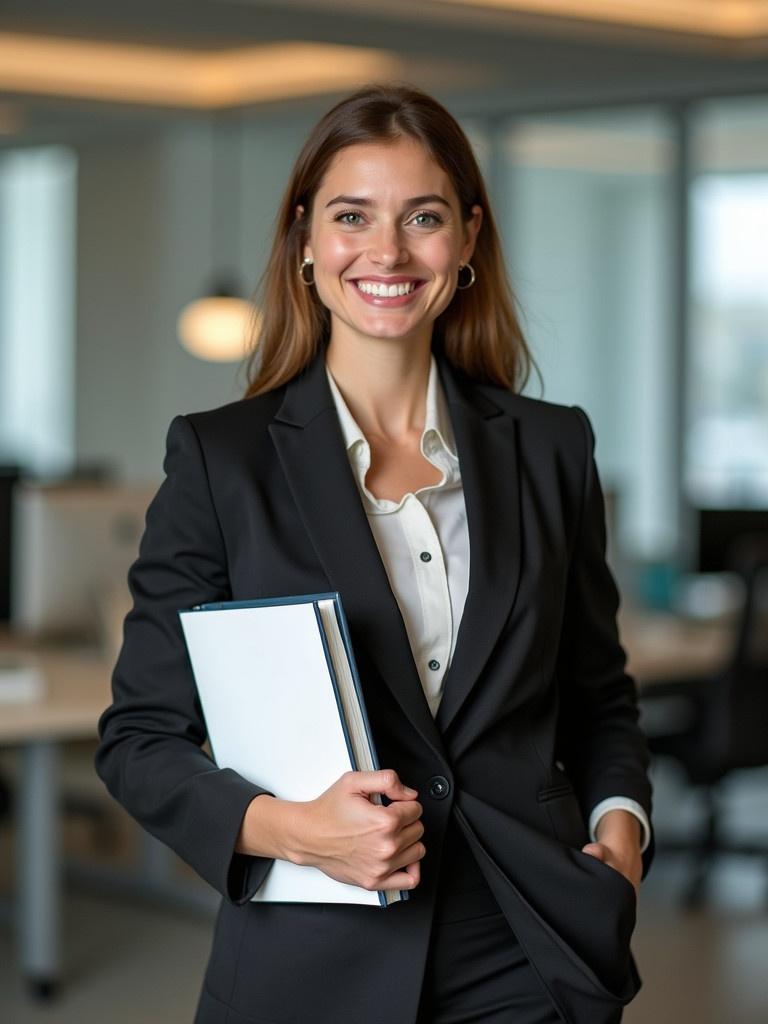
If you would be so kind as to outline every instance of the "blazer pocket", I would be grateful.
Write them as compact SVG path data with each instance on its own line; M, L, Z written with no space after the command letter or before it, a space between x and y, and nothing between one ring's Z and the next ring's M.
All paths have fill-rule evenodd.
M560 842L580 850L589 840L588 830L573 788L569 783L562 783L557 785L546 787L538 791L537 798L544 809L554 836Z
M537 796L538 801L542 803L555 799L559 797L569 795L574 793L572 785L566 782L543 788L538 791Z

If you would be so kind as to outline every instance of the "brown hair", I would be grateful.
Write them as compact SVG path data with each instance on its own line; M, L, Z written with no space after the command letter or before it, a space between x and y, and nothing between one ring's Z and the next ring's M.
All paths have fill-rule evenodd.
M516 302L507 281L502 252L486 189L469 141L453 116L433 98L408 84L375 83L359 89L329 110L312 130L295 163L278 212L271 255L256 292L263 286L262 317L251 338L251 352L246 363L247 398L281 386L305 368L330 335L330 315L313 288L302 284L297 273L315 196L334 156L345 147L362 143L394 141L405 135L416 139L451 179L464 217L468 220L474 203L483 207L483 217L472 258L477 280L471 288L456 291L448 307L434 320L432 340L440 343L449 361L472 378L513 390L524 387L534 362L523 335L515 309ZM305 215L297 220L294 210L301 203Z

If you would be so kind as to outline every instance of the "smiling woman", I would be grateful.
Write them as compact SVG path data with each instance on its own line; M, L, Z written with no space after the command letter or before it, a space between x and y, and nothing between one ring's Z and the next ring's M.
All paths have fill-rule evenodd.
M298 159L283 198L266 279L265 313L246 398L214 410L175 417L168 434L167 478L150 507L139 558L128 575L134 599L113 681L115 703L102 715L97 768L118 800L216 887L223 897L195 1022L199 1024L510 1024L615 1024L640 983L630 948L638 886L652 856L647 750L637 724L636 694L616 632L618 593L605 559L604 509L590 422L582 410L519 395L531 361L517 321L488 197L469 143L453 116L431 97L404 85L373 85L340 102L316 125ZM347 771L310 801L292 801L202 754L206 732L178 621L179 609L209 602L330 592L341 594L381 771ZM367 890L402 890L408 896L389 905L277 903L256 896L276 858ZM269 663L255 656L252 683L270 701Z

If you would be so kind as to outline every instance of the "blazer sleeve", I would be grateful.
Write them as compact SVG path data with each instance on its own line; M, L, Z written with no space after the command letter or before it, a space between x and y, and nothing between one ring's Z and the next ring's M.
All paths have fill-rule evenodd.
M618 589L606 559L606 532L604 499L594 455L595 437L589 418L581 408L573 406L579 420L578 435L584 438L582 499L571 554L557 664L560 700L558 750L576 790L585 819L601 801L619 795L636 801L651 818L651 784L648 776L649 756L645 738L638 723L639 719L635 681L625 670L626 655L619 639L616 617L620 601ZM653 830L643 857L643 878L649 869L654 850Z
M269 792L227 768L220 769L201 748L206 739L206 730L177 611L199 603L229 598L230 590L224 541L213 503L200 442L190 419L177 415L168 429L164 467L166 476L147 511L138 557L129 570L128 579L133 605L124 622L123 643L112 677L113 703L100 715L95 767L113 797L150 833L170 847L230 902L241 904L252 898L274 861L233 851L245 812L253 797Z

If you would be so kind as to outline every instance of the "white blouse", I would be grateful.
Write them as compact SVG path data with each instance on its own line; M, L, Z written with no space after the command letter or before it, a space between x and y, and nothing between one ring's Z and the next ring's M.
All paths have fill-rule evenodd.
M431 712L435 717L441 700L443 679L452 658L461 617L468 590L469 568L469 542L463 491L451 427L437 373L431 369L427 392L425 425L421 440L422 455L442 472L442 481L404 495L399 502L374 497L365 485L365 477L370 465L370 447L348 408L329 370L328 377L340 419L347 451L371 529L404 621L414 659Z

